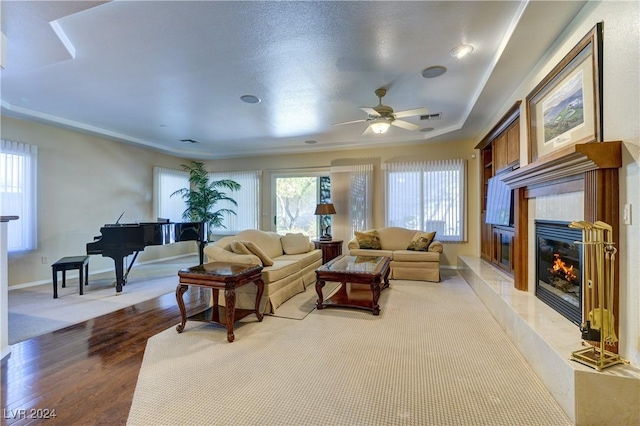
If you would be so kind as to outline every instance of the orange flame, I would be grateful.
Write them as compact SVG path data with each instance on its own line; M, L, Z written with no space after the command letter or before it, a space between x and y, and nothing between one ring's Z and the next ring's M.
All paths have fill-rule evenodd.
M561 259L559 254L554 253L555 260L553 265L550 271L555 275L561 276L567 281L571 282L577 279L577 275L573 274L573 265L567 266L565 262Z

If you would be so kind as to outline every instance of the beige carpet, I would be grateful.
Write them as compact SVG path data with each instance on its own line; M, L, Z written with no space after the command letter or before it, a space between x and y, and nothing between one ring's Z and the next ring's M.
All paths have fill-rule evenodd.
M276 309L274 312L267 315L283 318L302 320L314 310L318 297L314 284L307 287L305 291L294 296ZM325 299L329 297L340 287L340 283L327 282L323 289L323 295Z
M381 315L376 317L365 311L341 309L313 310L302 322L267 316L260 323L251 315L235 326L235 342L227 344L225 328L209 324L188 322L185 332L178 334L173 327L151 338L148 343L128 421L130 425L534 425L569 425L568 419L470 288L459 276L448 273L442 283L395 281L381 295Z
M114 271L89 276L89 285L84 287L82 296L79 295L78 278L67 279L66 287L62 288L61 273L58 278L58 299L53 299L53 283L8 291L8 304L9 316L8 320L9 344L13 344L121 309L174 291L178 283L178 269L199 264L197 255L138 265L134 265L128 277L128 282L120 295L116 295L114 284L115 276Z

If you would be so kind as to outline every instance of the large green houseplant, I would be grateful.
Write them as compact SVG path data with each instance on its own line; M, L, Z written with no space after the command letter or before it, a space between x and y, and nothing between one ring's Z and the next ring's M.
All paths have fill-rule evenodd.
M182 169L189 172L189 179L190 187L177 190L170 196L181 196L184 200L186 204L186 208L182 215L183 220L193 222L205 222L208 226L209 232L215 228L226 228L223 223L225 215L236 214L233 210L225 208L214 210L215 205L221 201L228 201L237 207L237 202L221 190L227 189L233 192L240 189L241 185L233 180L227 179L215 181L210 180L209 173L202 162L192 161L190 165L181 164Z

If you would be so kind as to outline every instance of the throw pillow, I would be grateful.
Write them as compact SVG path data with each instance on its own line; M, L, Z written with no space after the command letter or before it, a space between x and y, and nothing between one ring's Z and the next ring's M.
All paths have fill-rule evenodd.
M232 241L230 245L231 251L236 254L253 254L242 242L238 241Z
M436 232L431 232L427 233L423 232L416 232L409 245L406 250L417 251L428 251L429 246L435 237Z
M254 242L250 241L243 241L242 243L250 252L258 257L262 262L263 266L272 266L274 263L272 259L258 246Z
M373 230L368 232L361 232L355 231L355 236L358 242L360 249L369 249L380 250L382 249L380 239L377 231Z
M308 237L301 233L292 234L288 233L281 237L281 243L285 254L297 254L309 252L310 248L310 242Z

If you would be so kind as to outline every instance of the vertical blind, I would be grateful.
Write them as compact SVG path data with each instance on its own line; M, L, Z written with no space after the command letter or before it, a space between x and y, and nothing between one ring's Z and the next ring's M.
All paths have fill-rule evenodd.
M32 250L37 248L37 207L36 203L37 197L37 147L23 143L1 140L0 149L0 213L7 216L18 215L19 220L9 222L7 230L8 252Z
M189 172L181 171L160 167L154 167L154 210L157 218L169 219L172 222L183 222L182 215L186 208L186 203L180 195L170 196L176 191L183 188L189 188Z
M442 241L465 241L464 211L466 194L465 184L466 178L466 161L462 159L447 160L416 162L390 163L386 164L386 181L387 185L386 196L386 226L395 226L427 231L436 231L436 238Z
M360 231L372 228L373 196L373 164L368 163L369 158L357 161L364 164L357 164L346 166L337 166L331 167L332 200L337 213L332 219L333 223L333 235L335 239L340 239L347 242L353 237L355 231Z
M224 224L226 228L217 228L218 231L234 234L246 229L259 229L260 205L260 189L261 171L239 171L235 172L216 172L210 173L211 181L230 179L240 184L242 189L234 192L224 189L225 194L237 202L237 207L228 201L222 201L216 204L215 209L230 209L236 212L236 215L231 214L226 216L224 220Z

